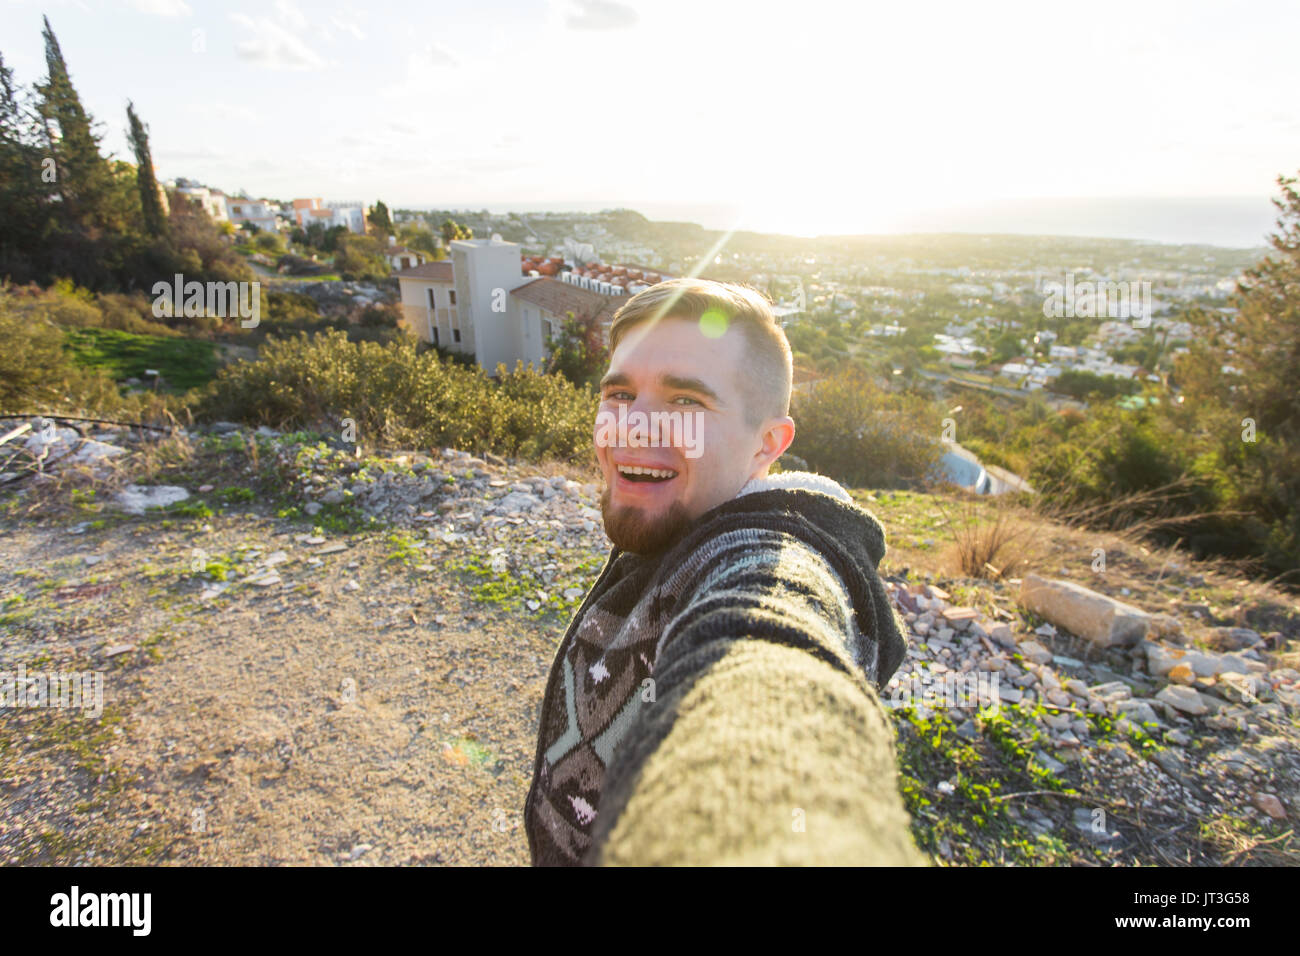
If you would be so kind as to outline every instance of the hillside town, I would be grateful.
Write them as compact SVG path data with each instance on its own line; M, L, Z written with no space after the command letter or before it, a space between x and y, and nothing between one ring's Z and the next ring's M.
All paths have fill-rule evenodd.
M836 248L835 240L737 234L706 262L699 247L715 245L712 235L688 223L652 223L630 210L493 214L485 210L400 210L391 214L378 252L395 284L406 326L424 342L471 357L487 371L521 362L544 366L567 317L598 324L604 336L621 299L665 277L693 275L744 281L767 292L787 330L804 325L842 329L843 354L877 356L902 367L908 356L923 374L980 383L992 389L1053 394L1053 385L1068 373L1114 379L1131 398L1145 383L1161 383L1193 332L1180 313L1188 306L1201 305L1231 314L1227 299L1250 256L1231 250L1136 243L1079 242L1091 250L1056 248L1063 240L1048 240L1009 261L982 266L937 264L943 255L898 257L854 252L855 236ZM376 231L364 203L304 198L282 201L236 196L180 178L162 185L242 233L270 231L286 238L315 224L363 236ZM438 227L449 220L466 229L464 238L443 237ZM815 355L804 357L803 379L815 378ZM397 237L428 233L420 250ZM1052 301L1064 293L1069 300L1052 315ZM1061 393L1061 404L1078 403L1078 396Z

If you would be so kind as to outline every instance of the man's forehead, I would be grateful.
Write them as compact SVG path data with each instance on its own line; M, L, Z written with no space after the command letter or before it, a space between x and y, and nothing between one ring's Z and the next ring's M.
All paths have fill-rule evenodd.
M726 373L731 371L741 349L740 337L733 328L718 338L701 333L698 321L675 316L636 326L628 330L610 357L609 375L662 378L672 376L698 378L713 384L715 389L728 388L732 377Z

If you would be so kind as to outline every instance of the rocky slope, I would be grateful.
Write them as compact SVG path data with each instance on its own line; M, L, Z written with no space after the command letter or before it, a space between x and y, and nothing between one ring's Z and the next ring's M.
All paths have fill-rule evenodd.
M519 819L532 765L537 710L554 645L606 553L592 473L443 451L363 457L324 436L257 433L228 423L164 439L109 425L61 431L36 424L14 478L39 457L42 474L13 481L0 494L0 670L105 672L103 715L18 706L0 716L0 858L5 862L347 863L524 863L527 857ZM888 585L913 634L906 660L883 697L897 727L901 782L919 844L940 863L1049 864L1296 862L1290 839L1299 772L1293 632L1208 627L1201 620L1141 611L1134 634L1111 644L1089 623L1054 626L1052 605L1023 598L1021 582L992 584L941 577L933 568L885 566ZM858 493L895 534L888 509Z

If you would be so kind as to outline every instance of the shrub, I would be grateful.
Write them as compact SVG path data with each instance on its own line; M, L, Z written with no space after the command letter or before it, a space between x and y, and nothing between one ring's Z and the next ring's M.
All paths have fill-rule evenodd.
M807 461L813 469L850 485L876 487L909 487L924 483L935 474L943 449L938 439L937 414L923 401L881 389L862 370L849 366L836 374L813 383L807 394L796 393L791 413L796 423L796 435L790 451Z
M500 382L493 382L479 367L466 368L443 359L434 351L419 353L409 339L385 343L349 341L345 332L334 330L310 338L270 339L257 360L223 368L203 399L201 415L277 427L302 428L353 419L359 442L373 446L423 447L448 446L529 457L551 456L573 458L589 452L597 397L589 389L576 389L563 379L518 366L512 373L499 368Z

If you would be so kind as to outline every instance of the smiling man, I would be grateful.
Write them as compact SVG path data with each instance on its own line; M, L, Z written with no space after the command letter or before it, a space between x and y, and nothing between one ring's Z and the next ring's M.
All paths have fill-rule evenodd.
M897 790L892 728L877 696L904 656L902 631L876 570L885 549L881 525L832 480L805 472L768 473L795 436L789 412L792 366L790 348L765 298L747 287L685 278L659 283L631 298L615 316L595 435L596 457L606 481L600 507L613 550L560 644L544 695L534 773L524 818L535 865L699 863L921 864ZM609 429L614 420L636 423L629 429Z

